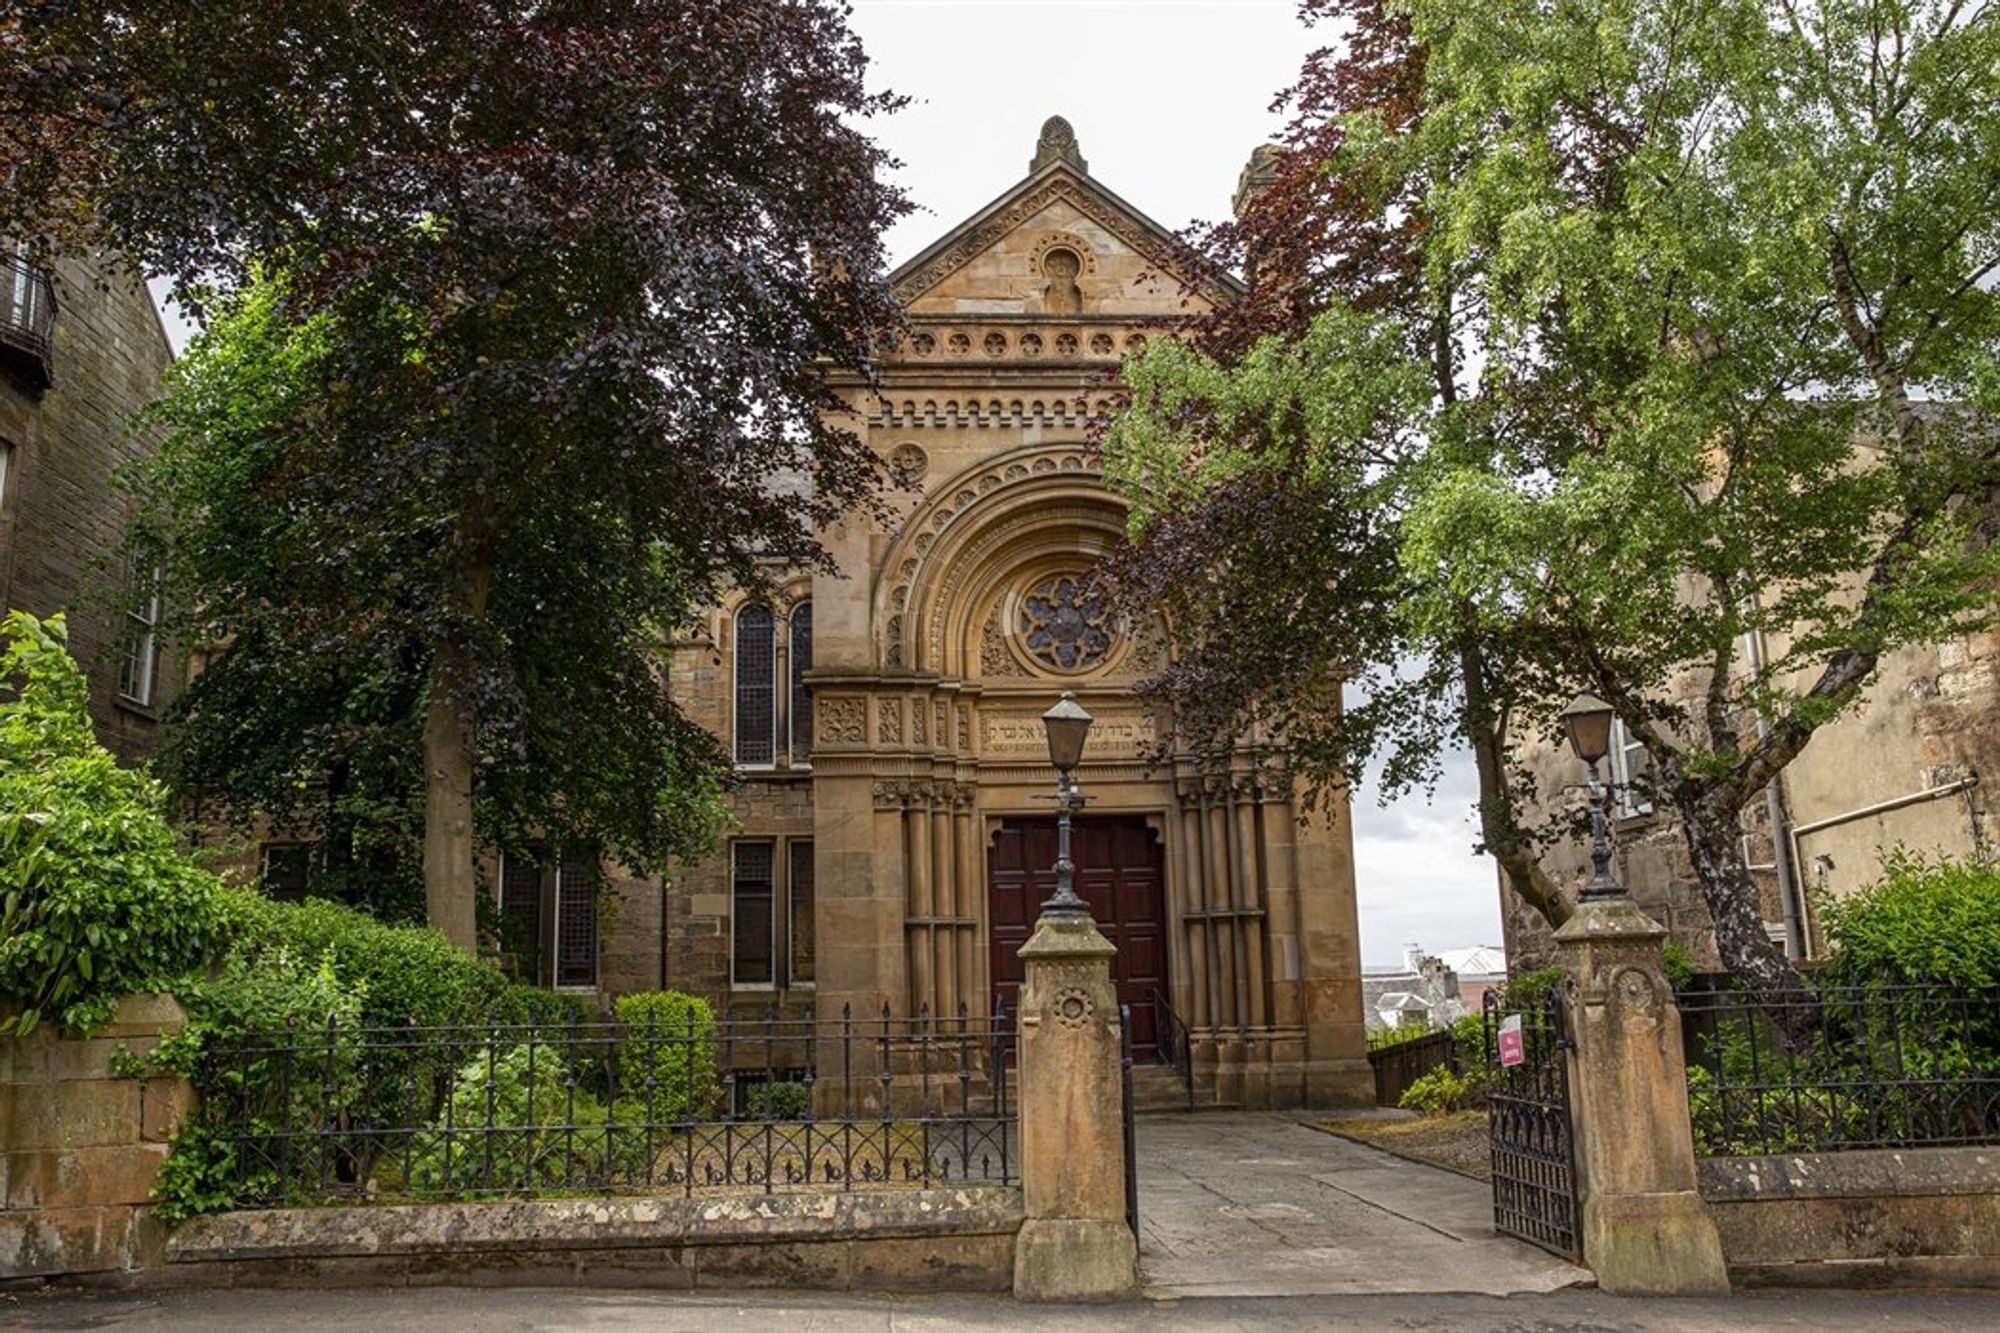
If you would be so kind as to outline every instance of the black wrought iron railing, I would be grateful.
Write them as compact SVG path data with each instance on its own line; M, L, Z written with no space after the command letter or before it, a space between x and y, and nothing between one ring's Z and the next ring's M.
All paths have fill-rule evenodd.
M1444 1066L1460 1073L1455 1037L1448 1029L1415 1036L1408 1040L1374 1048L1367 1053L1374 1077L1376 1106L1397 1107L1405 1091L1433 1069Z
M201 1132L222 1146L230 1195L238 1206L290 1206L364 1198L369 1200L514 1197L586 1193L847 1190L1018 1182L1017 1116L1010 1065L1017 1035L1010 1020L968 1015L897 1017L885 1008L880 1015L823 1020L778 1018L656 1024L487 1022L448 1026L286 1028L213 1042L198 1074Z
M1784 1002L1737 990L1689 991L1678 996L1684 1025L1691 1118L1698 1155L1710 1156L2000 1143L2000 987L1971 988L1931 985L1820 986Z
M19 251L0 245L0 358L17 369L36 387L47 387L53 380L54 331L57 312L56 295L48 275Z
M1153 989L1151 998L1155 1019L1157 1049L1162 1061L1175 1071L1182 1081L1189 1109L1195 1104L1191 1051L1191 1036L1189 1027L1173 1008L1165 994L1158 989Z

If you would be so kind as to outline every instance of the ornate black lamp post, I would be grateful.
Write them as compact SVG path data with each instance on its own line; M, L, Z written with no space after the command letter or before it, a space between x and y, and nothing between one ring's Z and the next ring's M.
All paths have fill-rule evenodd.
M1093 718L1077 702L1073 692L1065 690L1057 704L1043 715L1051 761L1058 773L1056 800L1058 837L1058 858L1055 864L1056 892L1041 905L1043 916L1089 916L1089 907L1076 893L1074 885L1074 864L1071 858L1071 822L1073 813L1085 803L1072 775L1080 761Z
M1610 853L1604 807L1609 795L1600 778L1598 765L1608 752L1613 711L1608 704L1586 693L1576 697L1561 715L1572 750L1587 766L1592 826L1591 856L1594 869L1593 877L1579 894L1580 902L1623 898L1627 891L1609 875Z

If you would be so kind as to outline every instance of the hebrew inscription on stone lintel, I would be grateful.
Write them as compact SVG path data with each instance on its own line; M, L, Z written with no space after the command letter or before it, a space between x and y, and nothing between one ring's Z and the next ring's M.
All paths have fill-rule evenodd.
M1046 733L1039 714L1001 715L982 717L982 748L984 753L996 755L1045 755L1047 751ZM1151 721L1144 714L1103 715L1095 720L1090 732L1086 753L1093 756L1111 753L1126 755L1136 754L1154 741L1155 731Z

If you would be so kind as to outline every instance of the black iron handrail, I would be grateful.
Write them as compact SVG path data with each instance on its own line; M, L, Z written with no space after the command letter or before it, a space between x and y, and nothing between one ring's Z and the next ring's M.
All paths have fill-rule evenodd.
M58 308L53 285L47 274L18 250L0 250L0 353L6 353L9 361L18 365L36 387L47 387L53 380L53 339Z
M1151 1000L1154 1009L1157 1048L1164 1062L1181 1076L1189 1109L1193 1109L1195 1103L1191 1053L1191 1034L1187 1025L1172 1007L1165 995L1157 988L1152 991Z

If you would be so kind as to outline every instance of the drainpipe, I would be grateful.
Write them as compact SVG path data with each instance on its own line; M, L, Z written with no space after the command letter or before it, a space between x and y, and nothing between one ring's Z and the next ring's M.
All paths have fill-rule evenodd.
M1838 815L1795 826L1790 832L1792 861L1796 864L1798 857L1798 843L1804 836L1874 815L1888 812L1970 790L1978 785L1979 777L1974 775L1848 811Z
M1796 831L1790 829L1782 797L1780 773L1767 784L1764 792L1775 867L1779 883L1780 902L1787 957L1795 962L1806 958L1808 942L1804 928L1804 913L1797 869ZM1765 644L1761 630L1753 626L1745 635L1747 657L1753 674L1761 675L1766 661ZM1756 731L1760 742L1770 734L1769 722L1760 708L1756 718Z

